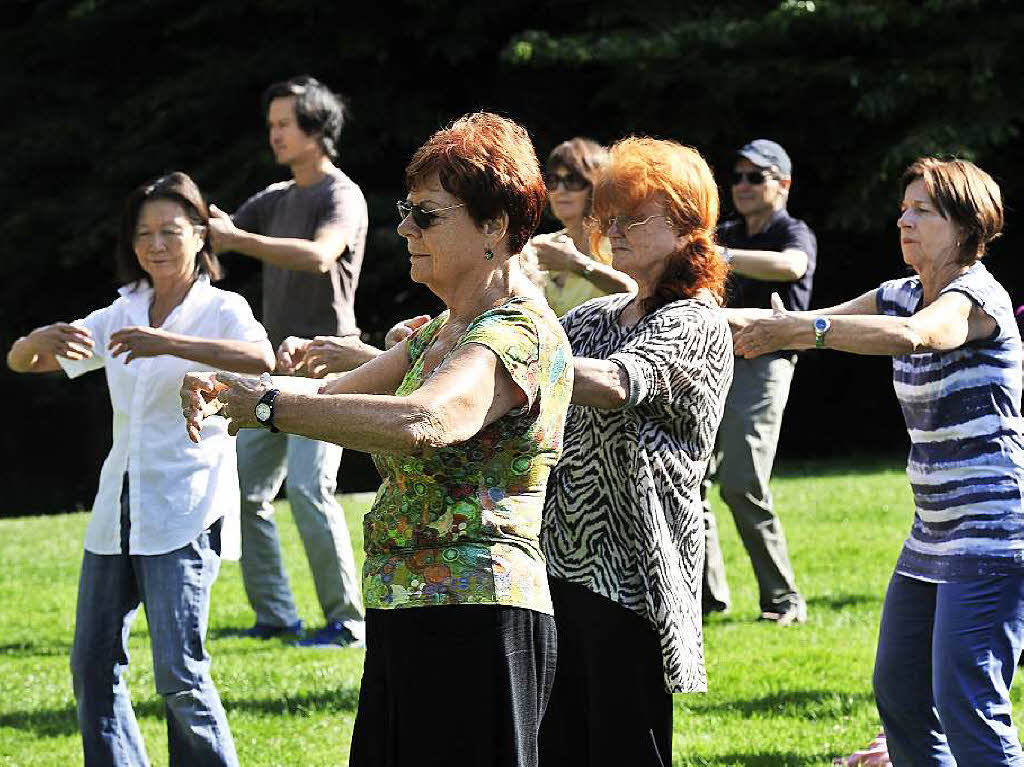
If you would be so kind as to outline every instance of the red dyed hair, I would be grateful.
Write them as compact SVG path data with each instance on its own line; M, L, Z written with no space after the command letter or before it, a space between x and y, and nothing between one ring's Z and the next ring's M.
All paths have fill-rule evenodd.
M676 230L688 237L688 241L668 256L668 263L652 296L646 301L644 309L649 313L674 300L694 297L700 290L709 290L720 302L724 301L728 266L716 250L714 237L719 211L718 189L709 166L696 149L671 141L640 137L626 137L611 147L609 164L601 171L594 188L594 212L601 232L607 231L611 217L621 212L631 212L649 200L660 202Z
M467 211L477 225L506 213L508 217L508 248L511 255L519 253L538 226L546 200L546 190L535 151L527 131L514 121L491 113L479 112L463 116L449 126L436 132L417 150L406 169L406 185L409 190L424 185L435 172L443 188L466 205Z

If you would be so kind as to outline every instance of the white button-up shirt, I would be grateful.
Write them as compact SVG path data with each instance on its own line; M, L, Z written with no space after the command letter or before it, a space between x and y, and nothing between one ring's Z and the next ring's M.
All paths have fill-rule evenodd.
M129 554L154 556L185 546L219 518L223 517L221 557L237 560L240 553L239 511L240 501L234 438L228 435L224 418L206 419L199 445L192 443L187 436L179 396L182 379L187 371L214 370L210 366L168 355L136 359L125 365L125 353L114 359L107 348L111 334L128 326L148 326L152 289L144 282L121 288L119 299L73 324L88 328L95 342L92 358L80 361L57 358L70 378L104 367L113 411L113 444L101 470L99 486L86 533L85 549L98 555L120 554L120 501L123 474L128 471L130 513ZM205 277L200 277L182 302L171 313L161 328L172 333L203 338L258 342L268 337L242 296L213 287Z

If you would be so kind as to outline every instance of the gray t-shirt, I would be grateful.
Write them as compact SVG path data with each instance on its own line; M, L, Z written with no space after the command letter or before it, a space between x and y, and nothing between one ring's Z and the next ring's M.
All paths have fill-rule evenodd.
M263 267L263 323L275 348L289 335L311 338L317 335L345 335L359 332L354 315L354 298L363 259L368 220L366 200L359 187L343 172L334 168L317 184L307 187L297 186L293 180L274 184L247 200L233 215L234 224L243 230L271 237L313 239L324 226L338 226L343 229L347 247L329 271L323 274L291 270L267 264Z

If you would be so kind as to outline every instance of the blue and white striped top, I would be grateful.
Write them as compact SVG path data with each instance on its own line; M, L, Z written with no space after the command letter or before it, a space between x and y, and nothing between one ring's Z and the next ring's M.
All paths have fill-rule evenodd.
M957 291L965 295L996 321L997 329L990 338L970 342L954 350L893 356L893 385L902 408L911 443L907 472L915 501L915 519L896 566L898 574L938 583L1024 570L1024 433L1021 415L1022 345L1008 294L981 263L977 263L939 292ZM879 314L909 317L921 308L923 292L919 276L882 283L875 296Z

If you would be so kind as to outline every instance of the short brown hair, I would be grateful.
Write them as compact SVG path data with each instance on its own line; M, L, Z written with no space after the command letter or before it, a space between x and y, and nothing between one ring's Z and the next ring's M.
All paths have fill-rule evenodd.
M609 156L608 148L587 137L574 137L557 145L549 154L544 168L551 173L559 168L564 168L581 176L593 185L600 169L608 164Z
M201 226L207 229L202 248L196 257L196 274L207 274L213 282L219 280L222 275L220 264L211 247L208 228L209 212L206 201L195 182L184 172L173 172L143 184L135 189L125 202L122 214L116 255L117 275L119 281L126 284L141 280L151 282L149 275L140 267L134 246L136 229L141 208L148 201L162 199L179 203L194 226Z
M417 150L406 169L406 185L410 190L423 185L435 172L443 188L464 203L471 218L479 225L506 212L508 218L509 254L518 254L538 226L546 200L546 190L535 151L527 131L514 121L492 113L479 112L463 116L447 127L436 132Z
M987 245L1001 234L1004 221L1003 203L999 186L989 174L969 161L959 159L943 160L933 157L922 157L909 166L903 176L903 190L916 180L922 180L930 199L942 217L951 221L962 230L963 236L959 243L960 249L958 263L968 265L979 260L985 255Z
M659 283L643 309L649 313L674 300L694 297L700 290L709 290L720 302L724 300L728 268L715 247L714 234L719 212L718 188L708 164L696 149L671 141L640 137L627 137L611 147L609 165L601 171L594 192L594 210L601 232L606 232L611 216L619 212L634 210L648 200L655 199L665 206L666 213L676 230L688 237L688 241L670 255Z

